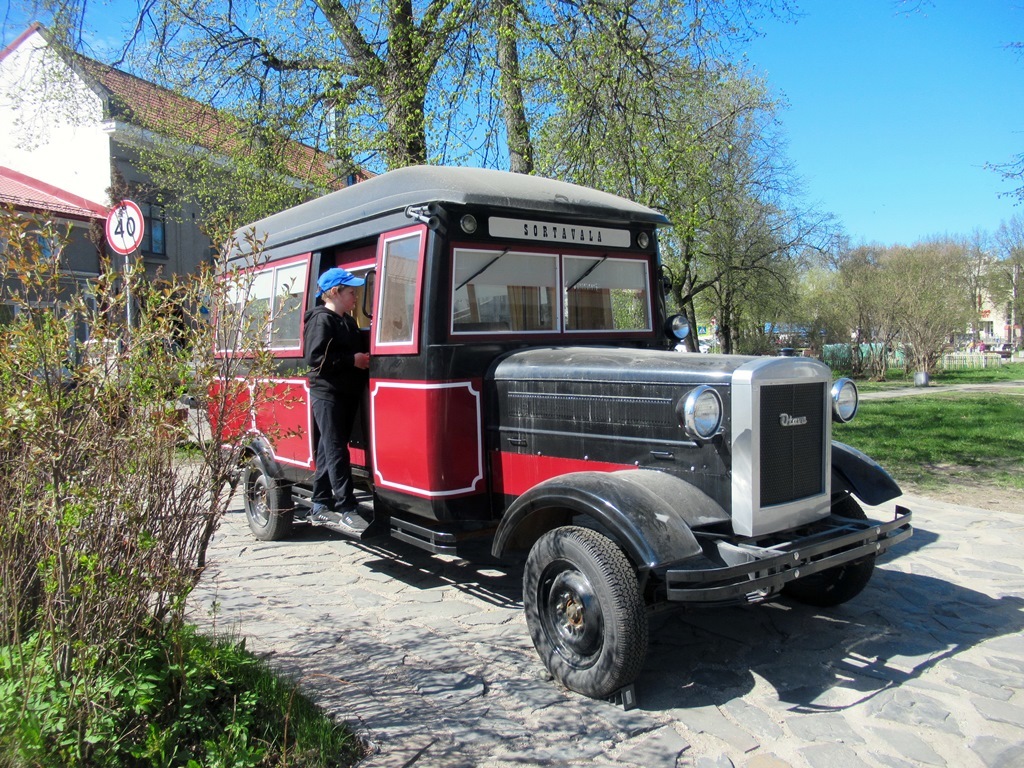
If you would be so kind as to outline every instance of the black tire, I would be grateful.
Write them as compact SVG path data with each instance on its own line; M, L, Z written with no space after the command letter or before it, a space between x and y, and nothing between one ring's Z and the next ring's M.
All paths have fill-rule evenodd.
M527 559L524 577L524 607L531 638L546 667L557 680L569 689L593 698L606 698L635 680L645 660L648 641L647 617L635 570L619 547L608 538L592 530L576 527L562 527L546 533L534 544Z
M872 554L864 557L791 582L783 588L783 595L805 604L817 607L831 607L847 602L859 594L866 586L872 577L876 556ZM832 507L832 513L844 517L859 520L867 520L866 515L858 503L851 496L846 496Z
M242 475L242 486L245 512L250 529L257 539L265 541L274 541L287 538L290 534L293 520L293 511L290 487L277 481L266 473L262 463L258 458L253 457L244 468Z

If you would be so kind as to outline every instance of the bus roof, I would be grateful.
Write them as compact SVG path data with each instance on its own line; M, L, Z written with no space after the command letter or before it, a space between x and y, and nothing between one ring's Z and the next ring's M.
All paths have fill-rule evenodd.
M291 247L293 252L318 249L339 241L340 231L354 227L357 231L343 238L349 239L381 231L381 227L358 226L397 212L403 215L407 207L431 203L485 206L510 212L584 216L611 222L663 225L669 222L662 213L615 195L561 181L489 169L433 166L411 166L380 175L264 218L238 231L235 239L241 246L244 233L255 229L256 238L265 238L264 251L271 252Z

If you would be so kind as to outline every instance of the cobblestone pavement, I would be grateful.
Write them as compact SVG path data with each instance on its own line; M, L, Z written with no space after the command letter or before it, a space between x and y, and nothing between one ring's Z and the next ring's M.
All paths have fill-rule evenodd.
M192 598L196 621L247 638L248 646L297 679L330 712L348 721L372 749L361 768L477 766L693 766L697 768L1021 767L1024 759L1024 517L905 497L902 502L915 511L915 536L882 559L869 588L849 604L823 612L786 603L702 612L664 612L651 617L651 654L637 683L638 707L630 710L566 692L546 677L525 630L519 568L431 555L387 538L357 544L325 529L297 528L292 540L266 544L252 538L238 506L225 519L212 548L213 565Z

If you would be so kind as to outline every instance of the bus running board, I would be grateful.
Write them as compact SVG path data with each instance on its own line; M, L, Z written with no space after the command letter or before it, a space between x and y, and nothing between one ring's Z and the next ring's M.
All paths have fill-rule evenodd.
M457 555L456 545L457 541L455 534L447 532L438 531L403 520L390 517L390 524L392 537L435 554Z

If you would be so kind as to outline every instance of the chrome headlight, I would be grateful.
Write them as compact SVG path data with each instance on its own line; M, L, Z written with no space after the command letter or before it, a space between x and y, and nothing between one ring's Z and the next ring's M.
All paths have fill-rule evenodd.
M689 335L690 329L688 321L684 315L676 314L667 318L665 325L665 332L668 337L676 341L681 341Z
M723 408L720 396L714 389L705 385L697 387L686 396L681 405L680 412L681 421L685 431L690 437L705 440L709 439L719 432L722 424Z
M858 409L859 399L858 391L854 382L847 377L836 380L831 389L832 407L832 416L834 421L845 423L853 419Z

